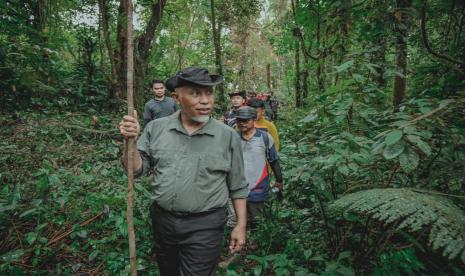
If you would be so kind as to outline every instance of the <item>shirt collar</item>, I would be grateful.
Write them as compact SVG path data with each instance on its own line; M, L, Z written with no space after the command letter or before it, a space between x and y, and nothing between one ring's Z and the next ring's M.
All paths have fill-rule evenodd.
M161 100L159 100L154 97L154 99L153 97L154 101L158 102L162 102L166 101L166 96Z
M248 140L244 138L242 132L239 131L238 133L239 133L241 139L245 141L249 141L256 137L261 137L262 134L261 133L257 127L256 130L256 131L254 135Z
M182 124L180 116L181 116L181 112L177 112L170 116L170 122L168 126L169 131L170 130L175 130L182 133L186 135L189 135ZM203 125L200 129L195 132L191 134L191 136L199 134L203 135L204 134L211 135L209 136L213 136L215 135L214 126L214 120L211 116L210 118L205 125Z

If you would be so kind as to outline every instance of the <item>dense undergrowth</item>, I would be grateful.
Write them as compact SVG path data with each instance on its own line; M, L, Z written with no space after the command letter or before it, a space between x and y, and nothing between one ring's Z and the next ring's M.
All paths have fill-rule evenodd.
M336 100L332 103L313 109L310 113L288 112L279 125L284 142L280 156L284 169L287 183L284 202L271 201L262 224L251 236L258 244L258 250L249 251L229 268L239 273L289 275L347 275L370 274L383 275L418 274L437 275L462 274L465 261L465 246L463 234L465 230L464 197L464 171L465 161L463 121L458 115L463 112L464 99L457 98L441 101L430 99L413 99L405 104L398 112L377 110L352 100Z
M268 202L263 221L249 237L258 247L247 251L220 273L228 275L277 275L434 274L463 274L464 253L463 246L463 193L465 161L463 123L456 115L462 113L463 100L457 98L440 102L431 100L411 100L398 112L373 110L353 101L335 101L324 109L314 109L310 114L296 111L282 113L282 120L278 122L283 143L280 155L286 181L285 199L281 202L273 198ZM0 273L5 274L126 274L129 268L125 211L126 179L118 164L122 142L116 130L119 114L100 115L96 113L56 112L43 110L17 112L13 115L2 115L1 171L0 218ZM158 275L151 247L151 234L148 219L149 193L145 179L137 183L135 219L139 269L145 275ZM407 195L408 208L389 197L389 189ZM410 189L408 195L398 188ZM357 192L367 190L372 193L362 194ZM430 213L437 217L425 216Z
M96 116L80 113L65 113L33 112L27 111L18 113L13 117L2 115L1 122L5 126L0 147L2 152L1 161L0 234L0 274L41 274L45 273L60 274L100 274L104 272L110 275L120 274L129 269L128 258L126 215L126 179L119 166L119 159L122 142L116 131L116 126L119 119L114 116ZM139 267L142 271L155 271L151 257L150 229L146 220L148 209L148 192L141 184L137 184L137 200L135 214L135 223L137 231Z

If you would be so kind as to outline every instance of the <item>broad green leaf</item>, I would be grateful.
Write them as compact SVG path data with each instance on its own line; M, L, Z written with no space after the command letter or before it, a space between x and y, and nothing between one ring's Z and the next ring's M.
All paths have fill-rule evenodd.
M388 160L392 159L398 156L404 151L405 145L402 141L399 142L393 145L386 146L386 147L383 152L383 157Z
M392 145L396 143L402 138L403 134L404 133L400 130L394 130L392 131L386 135L384 142L387 146Z
M429 145L425 142L418 136L414 135L407 135L406 139L415 145L424 153L428 156L431 154L431 149Z
M409 173L416 169L419 163L419 158L418 154L414 151L413 151L409 149L405 151L399 156L399 163L404 172Z
M362 75L354 73L353 75L352 73L352 77L358 82L364 82L365 80L365 79Z
M371 73L375 75L379 75L378 71L374 68L377 67L379 68L380 66L376 64L368 63L364 65L369 69Z
M338 261L339 260L345 259L351 257L352 253L351 251L344 251L340 253L338 257Z
M349 68L353 66L354 65L354 61L352 60L350 60L338 66L334 66L337 72L339 73L345 71Z
M19 217L21 218L33 213L36 211L36 208L32 208L32 209L27 210L22 213L21 213Z
M389 132L389 130L385 130L387 131L384 131L376 135L373 139L375 140L383 136Z
M372 151L373 154L380 154L382 151L385 145L384 141L380 141L382 140L378 141L374 144L372 148L373 148Z
M429 145L425 142L423 140L419 140L417 144L416 144L420 150L428 156L431 154L431 149Z
M314 113L312 113L308 115L299 121L302 122L306 123L308 122L312 122L316 121L317 117L318 119L318 114Z

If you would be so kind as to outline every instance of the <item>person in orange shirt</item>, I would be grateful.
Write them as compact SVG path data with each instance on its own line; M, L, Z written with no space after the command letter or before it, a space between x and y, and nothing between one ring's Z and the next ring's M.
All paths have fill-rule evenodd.
M275 125L271 122L265 119L265 106L263 101L259 99L255 98L251 98L248 102L248 106L255 108L257 113L257 120L254 126L258 129L266 131L271 135L274 141L277 152L280 148L280 143L279 138L278 131Z

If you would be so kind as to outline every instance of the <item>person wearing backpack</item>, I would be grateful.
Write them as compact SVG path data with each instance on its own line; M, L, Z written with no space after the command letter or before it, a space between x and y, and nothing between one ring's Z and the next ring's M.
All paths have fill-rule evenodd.
M255 121L255 127L258 129L270 133L273 138L276 149L279 153L280 147L280 143L279 138L278 131L274 123L269 121L265 119L265 109L266 111L265 105L263 101L257 98L253 98L248 101L247 105L254 108L255 109L257 114L257 118Z
M248 220L251 230L255 227L257 217L261 215L265 202L269 196L270 184L270 177L269 166L275 176L276 182L273 188L279 192L283 190L283 180L278 155L274 141L271 135L267 132L254 127L258 116L255 108L247 106L239 108L236 112L237 125L241 139L243 154L245 172L245 176L248 184L249 192L247 200L247 210Z

